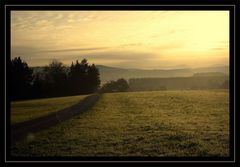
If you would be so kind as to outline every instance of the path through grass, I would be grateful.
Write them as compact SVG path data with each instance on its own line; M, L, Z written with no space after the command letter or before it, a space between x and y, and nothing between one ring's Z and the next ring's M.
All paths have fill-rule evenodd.
M104 94L94 107L89 111L48 130L40 132L25 141L18 143L11 151L12 155L19 156L229 156L229 93L224 90L219 90L215 91L167 91L145 92L138 92L118 93Z

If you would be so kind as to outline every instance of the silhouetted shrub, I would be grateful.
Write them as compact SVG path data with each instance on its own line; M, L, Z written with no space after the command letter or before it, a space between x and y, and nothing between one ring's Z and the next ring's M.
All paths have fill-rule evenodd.
M101 89L101 92L105 93L106 92L124 92L129 90L129 86L126 80L121 78L121 79L116 80L118 81L111 81L103 85Z

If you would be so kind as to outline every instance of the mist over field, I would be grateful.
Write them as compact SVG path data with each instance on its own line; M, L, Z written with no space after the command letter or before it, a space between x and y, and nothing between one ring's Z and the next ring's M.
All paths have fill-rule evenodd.
M229 81L229 66L217 66L188 69L170 69L166 70L158 69L149 70L139 69L129 69L112 67L100 65L96 65L100 73L101 83L102 85L108 82L122 78L126 79L128 81L131 90L159 90L176 89L174 90L181 89L207 89L228 88L224 84ZM33 67L33 73L43 72L43 67ZM66 71L70 71L68 67L66 67Z

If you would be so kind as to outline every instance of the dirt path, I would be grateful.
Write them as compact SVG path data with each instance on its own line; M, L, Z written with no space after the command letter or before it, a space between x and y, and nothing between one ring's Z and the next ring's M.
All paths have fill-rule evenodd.
M20 123L15 124L11 126L11 145L12 145L28 136L28 135L50 127L51 126L58 124L66 120L71 118L76 115L89 109L96 103L100 96L99 94L94 94L88 96L82 100L77 104L70 107L51 114L46 116L27 121Z

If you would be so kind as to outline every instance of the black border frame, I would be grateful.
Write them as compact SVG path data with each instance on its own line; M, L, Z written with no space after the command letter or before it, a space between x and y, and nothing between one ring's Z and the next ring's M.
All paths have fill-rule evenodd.
M10 0L0 5L3 12L2 19L4 20L3 35L3 48L6 49L3 57L1 57L1 66L5 68L2 71L4 82L6 79L6 83L3 88L3 93L5 96L5 87L6 85L6 98L2 106L6 105L3 110L7 109L5 116L5 112L1 113L4 116L0 118L10 117L10 111L9 113L10 105L9 98L7 93L9 88L7 87L9 80L9 73L7 68L9 65L10 59L10 14L10 10L229 10L230 12L230 66L230 123L230 157L162 157L152 157L148 158L142 157L75 157L68 158L62 157L33 158L29 157L24 159L20 157L14 159L10 155L10 124L9 118L6 123L3 120L1 124L5 131L5 124L7 129L3 134L4 138L1 142L4 152L1 157L1 161L7 164L24 163L30 164L34 162L42 161L43 165L46 163L55 163L63 160L60 165L67 163L98 162L147 162L169 163L175 164L177 163L189 165L189 164L194 163L194 165L208 163L221 165L239 164L240 157L239 156L239 143L237 142L239 139L239 123L236 121L239 116L238 107L234 105L238 104L235 100L238 94L237 93L238 88L236 87L239 83L239 77L237 77L235 68L237 68L238 56L239 52L237 45L239 38L239 33L235 30L239 30L239 24L235 21L239 19L239 1L235 0L228 0L208 1L204 0L200 2L197 0L184 0L179 3L179 1L169 0L164 0L158 3L154 3L150 1L146 2L139 1L138 3L131 3L123 1L117 4L114 4L104 1L100 4L93 1L85 2L78 2L73 0L69 0L65 2L44 0L40 1L36 0L23 0L20 5L18 0ZM5 136L7 138L5 147ZM5 67L5 60L7 66ZM4 151L6 146L6 152ZM5 39L5 34L6 36L6 42ZM66 6L71 5L73 6Z

